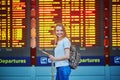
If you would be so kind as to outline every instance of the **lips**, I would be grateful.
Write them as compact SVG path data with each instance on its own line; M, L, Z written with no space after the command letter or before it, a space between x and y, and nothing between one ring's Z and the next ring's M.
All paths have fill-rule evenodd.
M59 37L62 37L62 33L56 35Z

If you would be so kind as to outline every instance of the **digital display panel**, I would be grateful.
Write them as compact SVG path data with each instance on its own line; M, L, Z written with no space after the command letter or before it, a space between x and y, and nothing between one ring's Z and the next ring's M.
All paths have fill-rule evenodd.
M33 0L35 1L29 0L26 3L26 0L1 0L0 3L0 53L0 57L28 57L30 56L30 50L31 52L32 53L37 54L37 59L39 59L35 62L40 62L41 58L38 58L38 57L42 56L43 53L41 53L40 48L47 50L51 53L52 53L54 47L55 47L54 43L54 39L53 30L56 24L56 23L60 22L64 25L67 32L67 35L71 42L71 43L79 46L79 50L82 56L87 61L93 61L92 64L95 61L98 61L95 63L99 64L103 63L103 57L104 53L103 36L103 27L103 22L101 21L103 18L102 12L103 8L103 5L101 0ZM36 42L34 48L36 49L30 49L30 47L33 46L32 43L31 35L34 35L31 29L34 26L30 26L33 24L37 25L34 27L36 31L35 32L36 36L34 37ZM36 22L32 23L31 17L35 17ZM32 10L34 10L35 16L32 16ZM37 52L35 51L31 51L33 50L37 50ZM44 64L44 59L43 62ZM83 62L85 61L84 59ZM31 42L31 46L30 45Z
M96 15L95 0L62 0L58 0L56 1L52 0L48 2L48 0L39 0L39 47L49 48L54 47L54 37L53 32L54 26L55 26L57 22L61 22L65 26L67 33L67 35L71 41L73 43L80 46L81 47L89 47L100 46L100 42L97 40L101 38L97 35L100 35L99 27L96 22Z
M30 55L29 44L29 37L28 30L29 30L27 25L29 24L27 24L26 15L27 15L26 8L27 4L26 6L26 0L0 0L0 57L13 57L28 56Z
M37 35L38 40L37 45L38 45L37 50L37 56L39 56L43 55L40 51L41 49L39 48L41 48L51 53L54 53L52 52L55 46L54 43L54 37L53 30L56 24L60 22L61 23L64 25L66 30L67 36L70 40L72 44L78 45L82 56L103 56L104 54L103 36L103 27L100 26L104 26L103 25L102 21L99 20L103 18L101 11L102 13L102 7L99 7L103 5L102 3L101 5L101 0L97 1L99 0L38 0L38 26L38 37Z
M112 22L111 33L112 31L111 35L112 33L111 38L111 55L119 55L120 57L120 1L116 0L112 0Z
M111 43L110 48L111 62L111 64L116 65L120 65L120 1L118 0L112 0L111 2L112 6L111 4L111 11L112 9L111 13L112 17L111 18L111 24L112 22L111 27L111 41L110 45Z
M120 47L120 2L116 0L113 0L112 11L112 46L115 47Z
M17 47L22 48L20 47L25 47L26 43L25 42L25 33L26 35L25 31L26 33L25 18L25 14L26 16L25 9L26 7L25 2L18 2L15 0L13 0L13 1L10 6L10 0L2 0L1 3L0 7L1 6L2 6L0 10L1 14L0 12L1 19L0 17L0 38L1 44L0 42L0 47Z
M70 38L71 42L76 44L82 47L91 47L99 44L98 42L97 44L97 39L96 34L97 36L96 30L97 28L95 26L95 1L93 0L61 0L56 1L52 0L48 2L48 0L39 0L39 47L53 47L52 40L54 40L53 35L53 29L56 23L58 22L62 22L65 27L67 32L67 36Z

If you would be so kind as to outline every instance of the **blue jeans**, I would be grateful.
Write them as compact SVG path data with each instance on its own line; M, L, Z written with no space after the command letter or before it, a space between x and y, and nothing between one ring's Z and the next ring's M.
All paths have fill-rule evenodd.
M60 67L55 68L57 69L56 80L69 80L69 76L71 72L71 70L69 66L64 66Z

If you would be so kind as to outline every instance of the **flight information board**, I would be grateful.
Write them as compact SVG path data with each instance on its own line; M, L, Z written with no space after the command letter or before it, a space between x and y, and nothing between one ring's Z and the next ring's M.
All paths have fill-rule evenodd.
M100 20L102 16L103 18L101 11L102 11L102 7L98 7L102 5L101 2L101 0L97 1L99 0L38 0L38 16L39 20L38 22L39 26L38 37L38 41L37 56L41 56L42 54L39 49L40 48L42 48L49 52L54 53L52 52L51 52L55 46L54 43L54 39L53 30L57 22L58 23L62 23L65 27L67 35L70 40L72 44L78 45L82 56L88 56L94 58L94 56L102 56L104 55L103 42L103 27L100 27L104 25L102 23ZM100 61L99 59L98 61Z
M112 5L111 6L112 10L111 8L112 11L111 16L112 14L112 18L110 19L112 19L111 30L111 45L110 50L111 60L111 64L120 65L120 1L118 0L112 0L112 4L111 2Z
M0 3L0 57L4 57L4 59L0 58L0 61L4 60L8 60L8 61L12 59L11 57L19 57L24 56L22 57L23 59L26 55L28 57L30 55L29 44L29 32L28 34L29 30L27 25L26 14L27 16L26 8L27 4L26 6L26 0L1 0ZM10 56L10 58L11 59L6 59L6 57L9 58ZM25 61L22 62L27 62L24 58ZM23 63L26 64L30 64L28 63ZM15 64L14 62L13 60L13 64Z
M95 1L93 0L90 1L90 0L84 2L83 0L58 0L56 1L52 0L48 2L48 0L40 0L39 3L39 47L53 47L52 40L54 40L53 35L53 29L56 23L58 22L62 22L66 29L67 33L68 36L73 43L77 44L82 47L87 47L96 46L100 44L96 42L98 37L95 35L97 35L96 30L97 28L95 26Z

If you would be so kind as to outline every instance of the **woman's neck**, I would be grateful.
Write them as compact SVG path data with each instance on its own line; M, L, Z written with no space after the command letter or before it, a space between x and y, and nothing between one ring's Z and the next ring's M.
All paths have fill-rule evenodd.
M58 37L58 41L62 40L64 37L60 37L59 39Z

